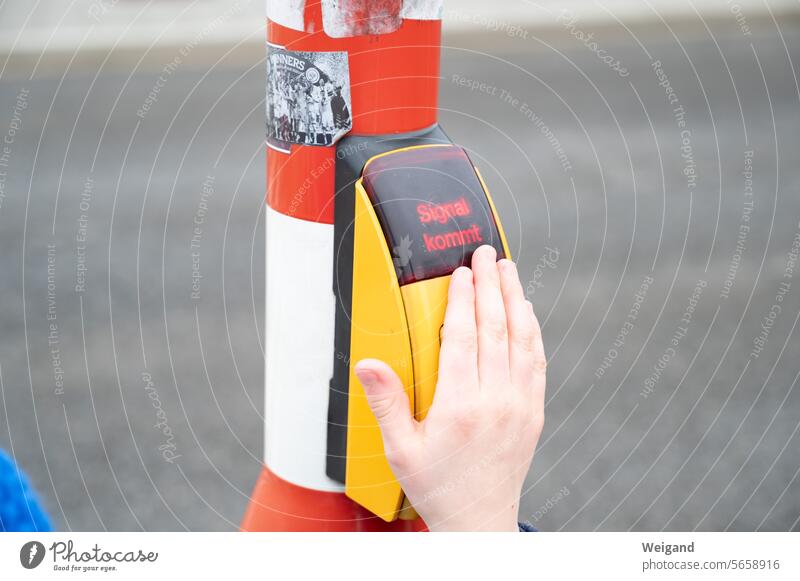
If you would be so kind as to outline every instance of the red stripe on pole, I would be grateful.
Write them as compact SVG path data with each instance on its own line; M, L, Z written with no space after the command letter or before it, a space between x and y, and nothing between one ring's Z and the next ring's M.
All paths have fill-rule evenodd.
M401 532L426 531L425 523L420 519L409 521L397 520L389 524L347 498L344 493L317 491L294 485L280 478L264 466L241 526L243 531L259 531L264 532L279 531L325 532L374 532L378 531Z
M270 148L267 155L267 202L272 209L295 218L323 223L332 224L334 219L333 201L335 186L335 155L336 151L334 147L317 147L293 145L291 153L287 154Z

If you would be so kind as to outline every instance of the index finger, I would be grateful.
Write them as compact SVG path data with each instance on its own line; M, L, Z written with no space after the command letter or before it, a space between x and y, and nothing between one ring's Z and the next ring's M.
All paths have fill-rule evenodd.
M476 318L478 330L478 371L481 387L492 388L505 386L509 378L508 324L501 289L497 261L497 252L493 247L485 245L478 248L473 255L472 264L475 280L475 292Z
M442 341L439 359L439 379L437 390L459 390L477 386L477 330L475 312L475 293L473 283L473 273L469 268L460 267L452 274L448 295L448 301L442 333Z

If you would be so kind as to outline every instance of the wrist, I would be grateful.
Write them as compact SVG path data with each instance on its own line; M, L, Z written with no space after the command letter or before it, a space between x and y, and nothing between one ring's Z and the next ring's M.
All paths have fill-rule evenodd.
M519 524L517 518L517 511L513 510L498 514L488 515L484 514L480 515L475 514L473 515L455 516L432 523L428 523L430 532L519 532Z

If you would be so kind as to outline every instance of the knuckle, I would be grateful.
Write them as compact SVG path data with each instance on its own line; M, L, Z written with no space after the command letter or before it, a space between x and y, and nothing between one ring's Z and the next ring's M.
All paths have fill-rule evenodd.
M536 334L531 327L525 327L516 330L513 335L513 340L516 346L525 352L532 354L535 350Z
M461 433L465 435L471 435L475 433L480 425L481 411L480 406L473 403L464 403L455 412L453 418L455 428Z
M386 447L385 445L384 453L388 463L399 471L406 471L412 463L412 455L408 446L404 446Z
M468 329L458 328L460 329L445 328L443 335L445 341L454 343L459 349L468 352L468 353L477 352L477 337L475 333Z
M547 358L543 355L535 358L534 361L534 371L538 374L545 375L547 371L547 365L548 367Z
M491 415L494 420L512 417L519 412L520 408L515 402L503 397L495 397L490 399L484 404L487 410Z
M501 317L493 317L486 322L483 329L489 339L498 342L506 341L508 336L508 331L506 323Z

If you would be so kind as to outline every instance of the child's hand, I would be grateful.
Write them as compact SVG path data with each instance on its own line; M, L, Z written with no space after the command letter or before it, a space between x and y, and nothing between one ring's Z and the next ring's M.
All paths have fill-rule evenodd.
M357 364L356 373L364 386L371 409L380 423L386 456L407 497L432 531L516 530L520 493L543 427L546 362L540 329L531 304L525 298L515 265L509 260L496 261L496 251L484 245L473 256L471 270L463 266L452 273L440 355L438 381L433 405L423 423L413 419L401 381L386 363L365 359Z

